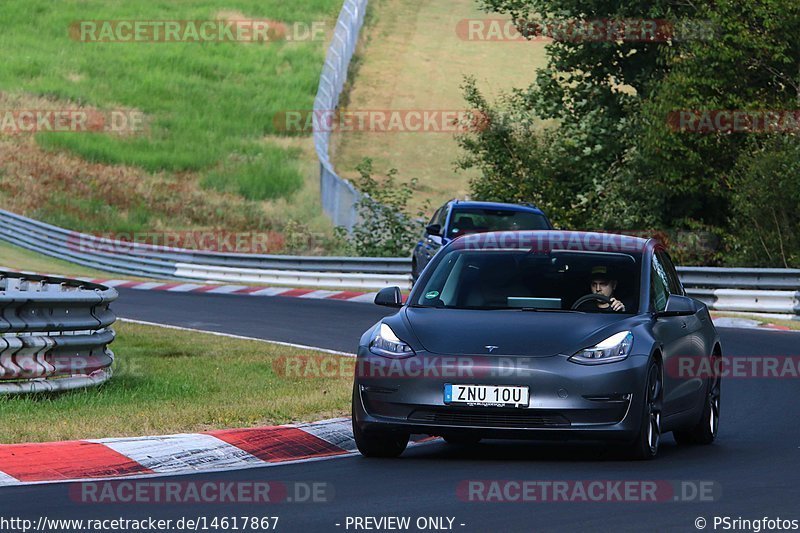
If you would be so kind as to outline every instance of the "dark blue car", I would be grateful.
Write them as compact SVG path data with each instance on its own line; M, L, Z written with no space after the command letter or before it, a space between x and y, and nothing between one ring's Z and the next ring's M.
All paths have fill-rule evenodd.
M498 231L543 230L553 229L552 224L541 210L531 205L510 204L504 203L451 200L437 210L426 227L422 238L414 248L412 259L412 275L414 283L434 255L447 243L462 235Z

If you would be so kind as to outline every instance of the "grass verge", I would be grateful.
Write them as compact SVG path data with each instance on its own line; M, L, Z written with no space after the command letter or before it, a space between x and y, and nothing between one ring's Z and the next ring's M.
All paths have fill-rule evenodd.
M118 336L112 347L116 355L115 374L110 381L96 388L38 395L0 397L0 443L40 442L76 439L151 435L280 424L298 421L312 421L348 414L352 383L353 358L293 348L257 341L242 340L128 323L117 323ZM304 372L286 371L285 358L312 358L318 362L332 360L327 364L340 371L324 373L329 377L304 377Z
M364 29L366 41L359 51L358 66L346 97L350 110L464 110L466 106L460 87L466 74L473 76L489 98L514 88L526 88L534 81L536 69L546 63L545 42L466 41L456 31L460 21L467 19L498 19L497 15L487 14L479 10L474 0L375 0L370 3L370 26ZM430 198L433 209L447 199L466 196L470 180L476 173L454 171L454 161L460 156L460 149L451 133L429 132L382 133L364 132L335 132L334 137L334 161L338 172L349 179L356 177L355 166L365 157L373 157L376 174L382 175L390 168L397 168L403 178L419 178L419 189L411 202L414 211Z
M96 0L62 0L55 11L48 0L9 0L4 6L5 30L0 37L0 44L5 52L0 72L0 86L3 90L42 95L73 102L88 102L106 109L124 108L141 110L147 118L148 135L136 136L39 134L39 144L48 149L66 148L89 161L131 165L151 171L169 170L174 171L210 169L231 156L240 155L266 164L260 169L263 179L269 182L267 172L272 166L288 167L281 151L262 149L257 140L275 130L274 115L290 109L311 109L325 50L325 40L247 42L83 42L70 33L71 24L84 20L211 20L266 19L290 24L324 22L329 33L342 2L334 0L230 0L226 1L196 0L168 3L153 0L139 0L134 11L125 3ZM250 184L253 169L247 164L223 166L219 171L231 182ZM255 200L283 194L283 189L244 186L246 193ZM300 184L296 171L293 177L294 188Z
M101 0L63 0L55 11L47 0L8 0L3 6L5 28L0 37L5 60L0 65L0 110L17 111L77 109L106 112L121 110L142 113L145 129L137 134L51 132L11 135L0 132L0 207L75 230L120 232L223 228L230 232L282 230L291 221L296 245L276 246L275 253L333 253L331 224L321 211L318 193L319 169L313 158L313 144L309 135L286 136L275 116L290 110L311 109L327 44L341 6L341 0L187 0L175 3L142 0L135 5ZM80 42L69 30L77 21L184 20L230 20L263 19L283 23L302 32L312 24L324 28L323 38L255 43L237 42Z

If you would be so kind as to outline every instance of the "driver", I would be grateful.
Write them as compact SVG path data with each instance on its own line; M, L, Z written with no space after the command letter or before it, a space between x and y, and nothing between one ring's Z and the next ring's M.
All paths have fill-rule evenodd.
M592 294L600 294L610 298L610 303L597 301L596 304L599 310L619 312L624 312L626 308L623 302L613 297L613 293L617 286L617 280L609 275L607 266L594 266L591 272L591 282L590 286Z

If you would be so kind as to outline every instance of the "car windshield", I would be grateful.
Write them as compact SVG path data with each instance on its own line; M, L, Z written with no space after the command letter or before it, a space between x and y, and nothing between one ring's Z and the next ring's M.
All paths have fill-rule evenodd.
M558 311L571 309L584 296L596 292L594 281L599 279L613 289L610 296L624 303L624 313L637 313L639 304L639 254L557 250L532 252L528 250L469 250L452 248L446 251L437 263L421 290L416 293L411 305L416 306L458 309L505 309ZM608 302L595 297L588 297L585 302L574 309L583 312L609 312Z
M546 218L542 215L533 212L493 209L487 209L472 208L468 209L457 209L452 212L448 235L452 239L467 234L497 231L538 230L549 229Z

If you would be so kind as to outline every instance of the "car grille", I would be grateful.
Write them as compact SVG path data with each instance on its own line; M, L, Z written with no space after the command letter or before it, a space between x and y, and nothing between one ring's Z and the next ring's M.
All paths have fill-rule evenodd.
M439 411L429 410L416 410L409 417L409 421L427 422L445 425L509 428L565 427L570 425L570 421L561 415L536 413L521 411L486 411L480 412L448 409Z

